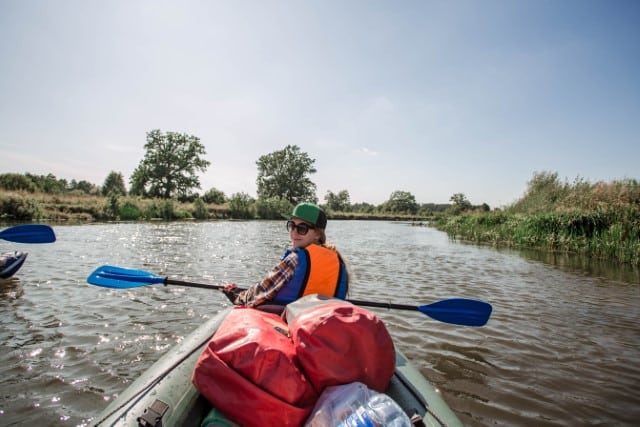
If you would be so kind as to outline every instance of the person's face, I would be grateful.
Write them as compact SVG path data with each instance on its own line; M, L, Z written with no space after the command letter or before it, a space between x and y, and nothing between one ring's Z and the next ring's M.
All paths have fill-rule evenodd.
M293 248L303 248L315 241L319 239L319 232L310 224L302 220L295 218L287 221L287 231L288 229Z

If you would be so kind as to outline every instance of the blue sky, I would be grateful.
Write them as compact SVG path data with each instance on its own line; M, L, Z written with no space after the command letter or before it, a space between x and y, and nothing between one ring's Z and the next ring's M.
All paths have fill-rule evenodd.
M522 196L534 172L550 171L571 182L578 176L591 182L640 177L640 2L634 0L338 1L170 1L0 0L0 173L53 173L58 178L85 180L101 186L110 171L121 172L127 181L143 157L146 133L153 128L199 136L212 164L201 179L203 191L215 186L229 195L242 191L255 197L256 161L261 156L294 144L316 161L317 173L312 175L321 203L327 191L348 190L352 202L383 203L395 190L410 191L419 203L447 203L452 194L463 192L472 203L506 206Z

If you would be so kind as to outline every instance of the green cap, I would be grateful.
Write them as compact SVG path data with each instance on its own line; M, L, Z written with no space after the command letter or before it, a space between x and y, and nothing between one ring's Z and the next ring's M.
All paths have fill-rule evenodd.
M297 218L303 220L315 226L315 227L323 229L326 228L327 218L325 213L320 207L315 204L309 203L299 203L294 209L291 215L283 215L286 219Z

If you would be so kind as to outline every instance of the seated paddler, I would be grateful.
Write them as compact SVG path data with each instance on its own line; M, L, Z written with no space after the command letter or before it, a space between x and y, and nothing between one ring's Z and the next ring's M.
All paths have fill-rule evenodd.
M346 266L340 254L334 245L327 243L326 235L327 217L324 211L316 204L308 203L299 203L293 210L292 215L282 215L287 219L286 226L291 242L291 247L287 249L277 265L276 264L263 280L245 290L241 290L234 284L226 284L223 292L234 304L255 307L267 304L285 305L305 295L316 294L345 299L348 291L348 274Z

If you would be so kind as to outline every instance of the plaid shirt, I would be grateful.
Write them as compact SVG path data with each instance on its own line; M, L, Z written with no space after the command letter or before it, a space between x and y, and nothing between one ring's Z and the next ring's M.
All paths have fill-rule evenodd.
M265 279L237 295L234 302L235 305L245 305L249 307L254 307L273 299L277 295L278 291L288 284L292 278L295 270L298 264L298 257L296 253L292 251L279 263L271 270Z

